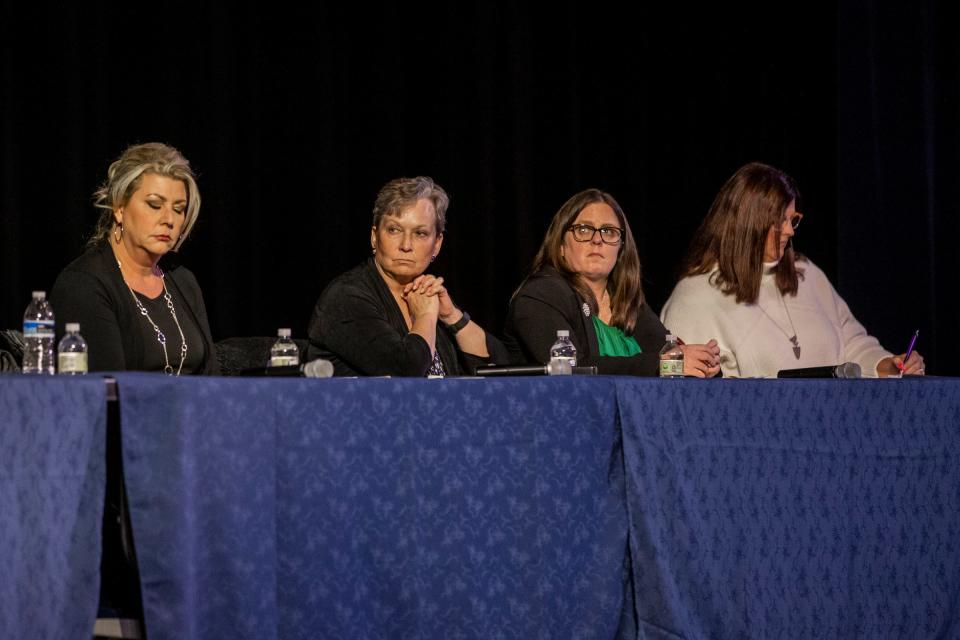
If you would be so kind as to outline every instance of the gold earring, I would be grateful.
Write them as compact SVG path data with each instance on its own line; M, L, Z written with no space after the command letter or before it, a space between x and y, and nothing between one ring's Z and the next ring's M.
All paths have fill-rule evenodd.
M118 244L121 242L123 234L123 226L121 221L115 227L113 234L115 239Z

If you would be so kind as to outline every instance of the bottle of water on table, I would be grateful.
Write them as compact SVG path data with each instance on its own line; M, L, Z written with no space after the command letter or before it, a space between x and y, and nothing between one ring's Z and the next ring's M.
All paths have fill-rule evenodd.
M576 349L570 339L568 330L557 330L557 339L551 348L550 353L550 361L547 367L547 371L549 375L568 375L572 374L572 367L576 366L577 356Z
M663 378L684 378L684 354L675 336L668 334L666 337L666 343L660 352L659 376Z
M57 364L59 373L65 375L82 375L88 372L87 344L79 332L80 328L79 323L67 323L65 327L66 333L59 343L58 348L58 360Z
M54 339L55 323L54 314L44 291L33 291L31 302L25 311L23 323L24 347L22 370L24 374L46 374L53 375L55 371L54 350Z
M269 367L294 366L299 365L299 350L296 344L291 338L291 330L288 328L280 328L278 331L278 339L271 348Z

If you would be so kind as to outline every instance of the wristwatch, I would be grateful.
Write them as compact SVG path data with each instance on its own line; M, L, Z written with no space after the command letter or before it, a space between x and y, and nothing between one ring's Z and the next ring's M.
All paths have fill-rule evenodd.
M466 311L462 311L462 317L456 322L452 324L448 324L444 323L445 328L452 334L454 335L466 326L470 321L470 316Z

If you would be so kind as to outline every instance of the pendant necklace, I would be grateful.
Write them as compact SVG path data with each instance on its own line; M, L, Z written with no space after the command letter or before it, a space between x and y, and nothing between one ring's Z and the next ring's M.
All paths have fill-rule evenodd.
M792 349L796 359L799 360L801 355L801 347L798 340L797 332L785 301L781 292L780 297L786 315L794 335L791 335L768 313L758 301L757 306L768 318L787 338L792 345Z
M172 297L167 289L165 282L165 275L158 265L156 269L163 285L164 299L180 335L181 339L180 360L176 373L170 364L166 343L166 336L149 315L147 310L124 277L124 282L127 286L141 315L150 323L157 335L157 339L163 350L165 362L164 372L168 375L180 375L187 355L188 347L173 304ZM118 267L120 267L122 277L122 263L117 259Z

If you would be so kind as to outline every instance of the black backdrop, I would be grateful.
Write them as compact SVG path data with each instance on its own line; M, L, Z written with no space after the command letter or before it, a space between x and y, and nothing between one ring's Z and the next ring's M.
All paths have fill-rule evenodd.
M528 266L551 216L568 196L590 185L611 191L625 207L639 245L649 300L658 310L671 289L688 240L722 182L742 163L765 161L792 173L801 187L805 217L794 244L824 268L860 320L891 350L902 351L915 328L931 372L957 375L960 351L952 337L957 310L953 243L957 233L959 47L943 7L929 0L893 10L878 2L844 0L829 10L800 6L773 11L763 5L704 9L686 5L606 9L592 3L556 3L548 9L464 1L429 11L404 4L391 7L246 5L224 9L202 4L121 9L71 4L6 8L0 21L0 217L1 327L18 327L31 289L50 288L58 271L79 252L97 217L89 198L110 163L128 143L162 140L179 147L197 169L204 202L197 228L181 252L204 288L214 336L271 335L282 325L303 337L313 304L326 282L367 256L371 204L381 183L401 175L430 174L452 194L447 236L434 270L445 277L454 299L485 326L499 332L509 297Z

